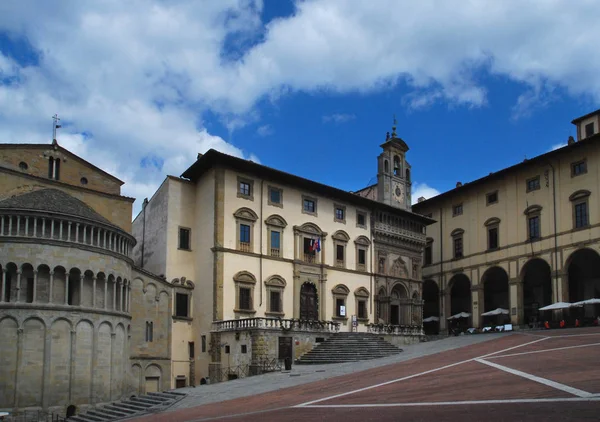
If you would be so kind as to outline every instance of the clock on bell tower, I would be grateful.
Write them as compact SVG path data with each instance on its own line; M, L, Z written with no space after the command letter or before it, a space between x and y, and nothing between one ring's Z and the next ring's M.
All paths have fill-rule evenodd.
M395 116L391 136L389 131L386 136L386 141L380 146L383 150L378 158L377 195L377 200L385 204L411 211L411 200L410 196L411 186L411 181L410 177L411 169L410 165L406 160L406 153L409 149L405 141L398 137L396 133L396 119Z

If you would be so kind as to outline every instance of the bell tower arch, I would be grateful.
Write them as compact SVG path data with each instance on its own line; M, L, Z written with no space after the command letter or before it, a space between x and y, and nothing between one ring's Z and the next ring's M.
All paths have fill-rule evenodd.
M406 158L406 154L409 148L405 141L398 137L396 131L396 120L395 116L391 136L389 132L386 135L386 141L380 146L383 150L378 159L377 192L377 200L388 205L411 211L411 167Z

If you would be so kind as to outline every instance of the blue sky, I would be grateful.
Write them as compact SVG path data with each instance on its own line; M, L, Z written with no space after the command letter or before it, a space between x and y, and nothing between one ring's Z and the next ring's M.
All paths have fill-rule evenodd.
M51 116L57 112L63 119L58 142L125 181L123 194L137 198L133 211L137 214L144 197L150 197L167 174L179 175L194 161L196 154L214 148L347 190L363 188L376 177L376 157L396 114L399 134L411 147L407 157L413 168L414 200L453 188L457 181L467 182L561 145L576 131L570 120L600 107L600 56L597 52L600 10L594 0L573 2L554 0L460 2L380 0L365 3L354 0L243 0L95 2L59 1L42 16L36 12L44 2L12 0L0 3L0 142L51 142Z

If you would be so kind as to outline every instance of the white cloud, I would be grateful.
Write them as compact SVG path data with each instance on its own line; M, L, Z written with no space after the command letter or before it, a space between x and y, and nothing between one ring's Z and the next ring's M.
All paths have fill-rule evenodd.
M267 124L268 125L263 125L258 128L257 130L257 134L262 137L264 137L272 135L274 132L274 131L271 125Z
M567 145L567 143L557 143L559 144L555 144L551 147L550 151L556 150L563 147Z
M424 183L413 182L412 187L411 195L411 199L412 205L418 203L418 197L425 197L425 199L429 199L442 193L436 189L431 187Z
M338 124L347 122L355 119L357 117L353 114L349 114L335 113L335 114L323 116L322 119L323 122L326 123L332 122Z
M598 1L519 0L450 2L438 0L409 1L381 0L375 3L337 0L310 0L297 2L294 16L272 21L265 27L260 21L263 1L241 0L190 1L176 0L165 2L157 0L58 2L48 9L42 0L24 0L17 2L0 2L0 30L28 40L40 55L39 65L20 66L0 51L0 142L50 142L50 116L59 112L65 125L58 141L77 150L85 158L125 179L124 194L141 198L150 195L167 173L180 174L195 158L197 153L213 147L238 156L250 156L222 139L209 134L201 118L206 110L213 111L230 131L262 119L255 106L258 99L274 100L297 91L335 93L384 91L404 80L412 89L403 100L408 107L418 108L441 102L477 107L488 103L486 87L480 83L481 70L522 83L524 92L515 103L514 116L524 116L550 100L557 86L576 96L589 95L592 100L600 103L600 58L593 41L600 38ZM138 164L147 154L163 159L163 169L143 168Z

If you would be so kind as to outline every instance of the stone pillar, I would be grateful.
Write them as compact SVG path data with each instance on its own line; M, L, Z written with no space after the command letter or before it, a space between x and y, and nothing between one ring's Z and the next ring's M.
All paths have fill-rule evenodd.
M108 283L108 279L105 275L104 282L104 309L107 309L107 302L108 294L107 289Z
M14 394L13 399L14 407L17 408L18 406L18 386L19 380L18 376L21 371L21 366L23 358L22 356L23 352L23 328L21 327L17 329L18 338L17 339L17 359L14 377Z
M16 218L16 236L20 236L20 223L21 217L17 215Z
M71 227L72 223L70 222L68 222L68 240L71 241Z
M115 279L113 285L113 310L115 310L117 309L116 304L116 299L117 283L117 279Z
M92 301L92 307L95 308L96 306L96 286L97 278L94 274L93 278L93 282Z
M2 284L1 291L0 302L4 302L5 301L6 293L6 272L7 272L6 268L2 268Z
M450 294L449 289L441 289L440 287L438 300L439 302L439 311L440 309L439 316L440 319L439 324L440 332L447 329L447 319L450 315L451 310L450 305Z
M523 325L527 323L524 319L523 292L524 283L518 278L509 280L509 304L510 320L513 325Z
M86 239L87 241L87 227L86 225L82 225L83 237L83 243L85 244L87 243Z
M16 302L20 302L21 301L20 294L21 286L20 288L21 283L21 279L22 271L20 268L17 272L17 277L16 296Z
M52 271L50 271L49 276L49 303L53 303L53 278L54 272Z
M78 305L81 306L83 306L83 296L84 288L83 290L84 278L84 273L80 274L80 288L79 297L79 301Z
M65 272L65 289L64 304L66 305L68 304L68 300L69 282L69 278L70 272Z
M472 326L475 328L481 328L481 321L482 317L480 316L483 311L484 313L484 296L483 285L480 284L471 286L472 298Z
M52 219L50 219L51 231L50 238L53 239L54 239L54 220Z
M25 217L25 236L29 237L29 219L30 219L29 217Z
M34 304L37 300L37 295L38 277L38 270L33 270L34 274L33 291L33 297L32 301Z
M118 282L119 296L119 305L117 309L119 311L123 311L123 282L121 281Z
M34 224L33 237L37 237L37 217L34 217Z
M558 271L555 277L554 276L552 281L553 291L553 302L563 301L565 302L569 302L569 281L568 272Z
M75 242L79 243L79 229L80 223L76 223L75 240Z

